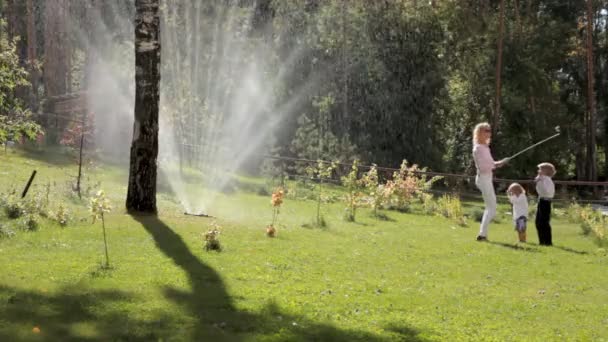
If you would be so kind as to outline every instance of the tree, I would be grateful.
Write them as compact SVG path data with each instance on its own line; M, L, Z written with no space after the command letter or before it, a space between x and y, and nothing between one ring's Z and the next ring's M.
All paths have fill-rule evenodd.
M597 180L597 167L596 144L596 117L595 102L594 79L595 76L594 71L593 48L593 0L587 0L587 30L586 35L587 67L587 104L588 108L587 127L587 176L589 180Z
M135 31L135 78L136 86L133 136L130 160L130 169L126 205L128 212L152 213L157 214L156 199L158 140L158 129L160 66L161 53L160 32L159 0L136 0Z
M504 23L505 11L504 0L500 0L499 27L499 33L497 47L497 57L495 78L496 80L496 86L495 105L493 118L492 123L492 128L495 133L499 125L501 105L501 86L502 88L501 80L502 66L503 50L504 28Z
M33 0L27 0L27 53L30 81L32 88L30 99L30 107L35 111L37 104L38 79L36 62L37 54L37 36L35 26L35 16Z

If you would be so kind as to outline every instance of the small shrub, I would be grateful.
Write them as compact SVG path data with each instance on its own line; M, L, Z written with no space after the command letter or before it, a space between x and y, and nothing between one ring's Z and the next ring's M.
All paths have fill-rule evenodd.
M278 219L278 216L280 212L280 208L284 200L285 192L282 187L278 187L272 194L271 199L271 204L273 208L273 214L272 223L266 227L266 235L269 237L274 237L276 233L275 225Z
M209 230L209 231L203 234L204 245L204 249L207 251L213 250L218 252L221 251L221 245L219 240L220 230L221 227L215 223L211 223L212 229Z
M14 236L15 234L15 232L7 226L5 225L0 225L0 239L3 238L10 238Z
M10 201L5 204L5 212L8 218L11 219L17 219L23 216L26 212L24 204L20 201L16 200L9 200Z
M23 221L23 228L28 231L37 231L39 228L39 218L37 215L33 214L30 214L26 215Z
M420 172L425 172L426 168L421 168L417 165L408 166L407 160L403 160L399 170L393 174L393 179L387 182L386 187L392 189L393 199L391 205L392 208L402 212L408 212L413 202L417 199L424 204L424 194L428 193L434 183L443 178L441 177L433 177L429 180L426 175Z
M95 196L91 198L89 208L91 217L93 221L93 225L99 218L102 223L103 238L105 250L105 263L104 267L109 268L110 266L108 248L106 233L105 224L105 218L104 214L110 212L112 208L110 201L106 198L104 190L99 190Z
M432 194L426 193L422 193L420 197L421 198L423 213L427 215L432 215L437 209L437 205Z
M580 213L582 209L581 205L576 202L574 202L567 207L565 211L565 215L567 219L570 223L579 223L581 219L580 214Z
M438 213L452 220L461 226L466 226L467 224L466 219L464 215L461 202L459 198L454 196L448 195L444 195L438 200L437 205Z
M390 199L395 189L392 183L384 185L380 184L376 165L374 164L367 173L363 175L361 182L367 191L368 198L367 201L368 205L372 208L374 216L380 218L379 210L383 209Z
M56 211L52 212L54 211L49 212L49 217L56 221L61 227L66 227L72 219L68 208L62 203L60 203Z
M361 205L361 182L358 175L359 171L359 161L355 159L352 165L350 173L346 176L342 177L341 181L344 186L347 190L347 195L346 193L345 199L347 206L345 209L345 213L344 217L346 221L354 222L356 218L356 211Z
M470 216L475 222L481 222L483 218L484 212L484 210L479 208L476 208L471 211Z

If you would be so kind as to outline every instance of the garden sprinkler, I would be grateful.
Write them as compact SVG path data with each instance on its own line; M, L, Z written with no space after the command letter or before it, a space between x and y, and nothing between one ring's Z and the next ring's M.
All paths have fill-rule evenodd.
M191 216L201 217L208 218L214 218L214 217L203 213L197 214L190 213L186 212L184 212L184 215Z
M525 152L548 141L557 137L561 134L559 126L555 126L555 130L557 133L551 136L532 145L522 150L507 158L503 159L506 163L507 162Z

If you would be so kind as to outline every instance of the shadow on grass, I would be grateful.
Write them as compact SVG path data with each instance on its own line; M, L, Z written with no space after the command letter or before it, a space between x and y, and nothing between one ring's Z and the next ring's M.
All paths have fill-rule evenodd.
M513 244L501 242L491 241L487 241L487 243L498 246L511 249L520 251L536 253L540 252L538 249L534 248L525 247L521 245L517 244Z
M557 249L571 253L581 255L587 255L590 253L586 251L581 251L564 246L553 245L551 246L543 246L541 247L553 248ZM528 243L531 244L529 245L540 246L539 244L535 243Z
M0 341L30 340L69 341L126 340L156 340L161 337L168 337L172 335L159 336L156 332L161 331L169 332L165 326L171 319L160 314L149 321L135 320L121 310L119 303L133 300L134 296L128 293L120 291L95 291L74 287L64 287L54 293L45 293L37 291L18 289L0 285L0 316L3 322L0 326ZM41 339L37 339L33 327L39 327Z
M266 335L274 337L280 340L319 341L390 341L365 332L345 330L329 325L319 324L304 318L282 313L276 305L271 302L259 313L253 313L240 310L236 308L219 275L192 253L180 236L161 220L153 216L133 216L152 236L158 248L178 266L186 272L192 291L183 291L171 288L165 288L165 296L172 301L186 309L196 322L191 340L198 341L224 340L237 341L247 337ZM402 331L408 331L410 341L421 341L416 337L418 333L410 327L402 327Z
M49 147L41 149L38 149L30 147L19 148L19 149L15 151L24 157L48 164L51 164L57 166L71 166L78 167L78 162L75 154L71 154L61 147Z

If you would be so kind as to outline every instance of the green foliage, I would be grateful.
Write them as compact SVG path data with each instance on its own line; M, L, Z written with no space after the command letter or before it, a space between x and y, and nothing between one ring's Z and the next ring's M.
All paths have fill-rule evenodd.
M461 226L466 226L467 224L466 217L465 217L460 199L458 197L450 195L443 195L437 202L437 206L438 214L443 215L443 216L452 220L456 223Z
M324 218L322 221L321 204L324 200L323 183L331 178L333 173L337 166L337 162L327 163L321 160L318 160L316 166L309 166L306 171L310 178L318 182L317 187L318 194L317 197L317 202L316 225L319 227L324 227L325 225Z
M7 238L11 238L15 236L15 233L11 228L4 224L0 224L0 239Z
M421 174L420 171L425 172L426 168L421 169L415 164L409 167L407 161L403 159L399 171L394 172L393 179L387 182L386 187L391 189L393 195L393 200L392 207L400 211L406 212L410 210L410 207L413 201L417 199L423 202L425 201L424 194L430 190L433 184L443 178L437 176L430 179L425 174Z
M221 227L217 223L213 222L211 225L211 229L205 233L203 233L204 247L205 251L211 251L211 250L215 251L220 252L222 249L219 238L220 232Z
M104 214L111 212L112 209L110 201L106 197L104 190L99 190L95 196L90 199L89 210L90 215L92 219L93 225L97 220L101 220L102 224L103 237L105 253L105 263L104 267L109 269L110 265L108 250L108 247L106 234L105 221Z
M583 235L592 235L594 240L598 246L602 247L608 245L608 219L598 210L593 209L590 205L582 206L577 203L572 203L567 209L567 217L570 222L579 223Z
M15 195L10 195L3 201L4 209L6 214L9 219L16 219L22 217L27 212L24 204L22 200L17 199Z
M361 183L365 189L369 198L369 205L372 209L375 216L379 215L378 211L382 209L388 203L390 199L393 194L394 188L390 186L381 184L380 183L377 170L377 166L373 164L369 171L365 173L361 179Z
M49 217L56 221L61 227L66 227L72 219L70 211L64 203L60 203L55 211L49 212Z
M29 86L28 73L21 64L17 52L17 40L9 41L6 34L0 34L0 140L0 144L4 144L8 141L20 141L23 137L34 141L42 131L40 126L32 120L30 111L25 109L20 99L15 96L15 91L20 87L24 87ZM0 33L4 30L4 21L0 18Z
M342 184L346 189L345 201L347 205L345 209L345 214L344 218L348 221L353 222L356 220L356 214L357 208L361 207L361 199L362 197L361 188L362 190L361 181L359 178L359 160L355 159L351 167L351 170L348 175L341 177Z
M27 214L24 218L22 222L22 226L24 230L31 231L36 231L39 229L40 223L40 218L38 215L34 214Z

